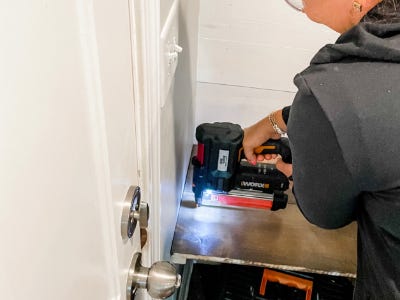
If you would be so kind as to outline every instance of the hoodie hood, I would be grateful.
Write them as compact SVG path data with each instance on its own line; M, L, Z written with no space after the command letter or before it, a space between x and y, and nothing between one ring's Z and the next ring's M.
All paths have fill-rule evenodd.
M322 64L336 62L346 60L347 58L372 61L377 61L400 62L400 23L392 24L384 24L360 23L339 37L335 44L329 44L322 48L314 57L311 62L311 64Z

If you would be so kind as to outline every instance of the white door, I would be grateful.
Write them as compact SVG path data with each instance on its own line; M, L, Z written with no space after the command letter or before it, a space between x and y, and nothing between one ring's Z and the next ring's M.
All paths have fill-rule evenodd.
M3 1L0 5L0 224L0 298L10 300L34 299L49 300L127 299L125 294L128 269L133 254L141 251L139 229L129 241L121 238L121 223L122 203L130 186L139 184L141 180L138 174L138 154L140 159L141 145L137 142L136 131L138 122L135 117L132 52L132 37L129 1L95 0L25 0L21 1ZM150 246L142 250L143 256L149 256ZM145 293L137 299L146 299Z

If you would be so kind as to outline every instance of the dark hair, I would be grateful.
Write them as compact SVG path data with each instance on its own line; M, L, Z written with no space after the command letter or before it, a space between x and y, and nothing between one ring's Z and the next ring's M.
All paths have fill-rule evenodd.
M400 0L384 0L379 3L373 8L362 18L361 22L376 23L400 23Z

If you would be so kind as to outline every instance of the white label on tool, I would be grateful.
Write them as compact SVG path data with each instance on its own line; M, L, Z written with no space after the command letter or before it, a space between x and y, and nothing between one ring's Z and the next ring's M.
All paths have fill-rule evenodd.
M218 166L217 170L220 171L227 171L229 155L229 151L227 150L219 150L218 162Z

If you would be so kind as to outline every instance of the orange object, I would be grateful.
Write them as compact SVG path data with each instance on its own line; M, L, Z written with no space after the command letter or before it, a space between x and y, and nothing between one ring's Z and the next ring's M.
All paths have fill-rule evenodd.
M257 154L270 153L267 151L272 150L276 150L277 152L277 146L273 145L263 145L259 146L254 149L254 153ZM243 157L244 159L244 149L242 146L239 150L238 157L238 161L240 161Z
M285 285L306 291L306 296L305 300L311 300L313 281L298 277L284 273L275 271L268 269L264 269L263 275L260 287L260 292L259 290L260 295L264 296L266 291L266 286L268 281L273 282L277 282L283 285Z

